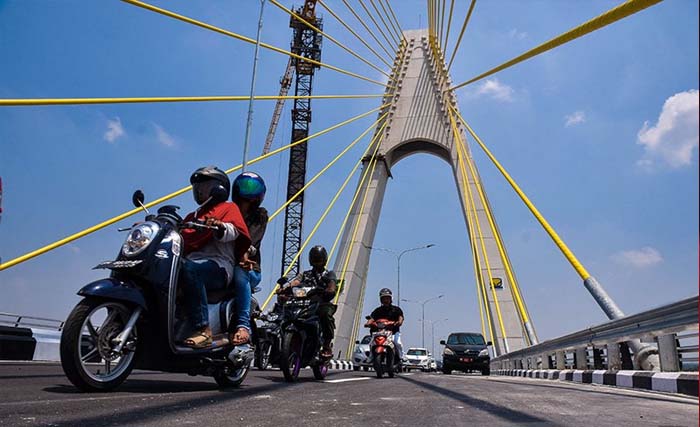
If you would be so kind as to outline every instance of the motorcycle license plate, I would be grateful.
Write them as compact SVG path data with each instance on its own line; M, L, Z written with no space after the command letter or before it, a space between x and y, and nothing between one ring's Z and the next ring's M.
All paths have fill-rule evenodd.
M462 363L463 362L467 362L466 363L472 362L472 359L470 358L461 358Z

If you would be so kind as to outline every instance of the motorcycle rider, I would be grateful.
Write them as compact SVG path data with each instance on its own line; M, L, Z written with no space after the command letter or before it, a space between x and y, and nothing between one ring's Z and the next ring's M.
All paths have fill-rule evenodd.
M260 248L266 229L268 221L268 213L266 209L260 206L265 197L266 187L264 180L257 174L252 172L244 172L236 177L232 185L232 200L238 206L247 226L252 243L234 269L234 280L238 283L243 282L247 283L253 291L261 281L261 261ZM232 344L240 345L248 341L249 337L243 332L232 335Z
M312 286L318 289L322 290L322 294L313 295L312 300L320 302L317 313L319 317L322 337L322 345L321 356L325 358L332 358L332 342L334 337L335 325L335 321L333 316L336 311L337 306L331 302L335 296L337 285L337 278L333 271L326 270L326 266L328 259L327 251L322 245L316 245L309 252L309 259L312 269L303 272L296 276L286 287L281 288L277 291L278 295L282 290L290 287L305 286Z
M214 166L206 166L196 170L190 177L195 201L200 207L185 217L186 222L204 220L205 224L217 228L213 230L189 229L183 230L183 260L181 275L186 310L195 330L194 334L183 341L185 345L195 348L206 348L212 344L212 332L209 326L207 299L207 290L225 289L233 278L236 259L244 259L245 252L250 248L251 241L246 224L237 205L227 201L231 188L229 179L225 172ZM250 315L251 289L247 281L238 282L234 280L233 284L236 295L235 304L237 334L247 338L250 331Z
M392 304L392 291L387 288L380 289L379 296L381 305L374 310L370 315L370 322L374 322L379 319L384 319L395 322L392 328L394 342L399 360L403 359L403 354L400 333L400 327L404 321L404 316L401 308Z

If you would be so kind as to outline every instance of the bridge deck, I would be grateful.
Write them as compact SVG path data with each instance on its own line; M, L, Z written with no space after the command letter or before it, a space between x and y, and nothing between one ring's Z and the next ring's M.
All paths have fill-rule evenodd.
M117 393L105 394L83 394L76 392L63 375L60 366L49 364L3 363L0 368L0 426L29 425L135 425L161 426L191 424L196 425L242 425L259 426L302 425L352 426L363 425L519 425L523 424L580 426L603 425L698 425L698 400L656 393L618 390L602 386L580 385L513 378L411 373L392 379L378 380L363 372L333 371L325 383L314 382L309 370L302 373L304 380L292 385L283 382L279 371L252 371L241 389L221 392L209 378L136 371Z

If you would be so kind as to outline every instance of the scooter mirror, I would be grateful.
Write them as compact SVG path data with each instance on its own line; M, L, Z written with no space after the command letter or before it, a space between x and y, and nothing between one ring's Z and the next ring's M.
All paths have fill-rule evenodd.
M366 316L365 317L366 320L370 320L371 318L372 317L368 315Z
M143 204L145 200L145 196L143 192L141 190L137 190L133 193L132 198L132 202L135 207L142 207Z

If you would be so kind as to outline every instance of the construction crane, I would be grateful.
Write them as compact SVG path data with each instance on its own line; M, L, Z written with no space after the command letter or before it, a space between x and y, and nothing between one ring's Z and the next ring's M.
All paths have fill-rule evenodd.
M276 102L266 140L263 148L262 155L269 153L283 109L285 102L285 98L280 98ZM287 96L292 82L292 78L294 74L294 65L290 56L284 75L280 80L280 89L279 96L282 97Z
M322 35L293 16L290 20L290 26L293 30L293 36L291 48L292 52L305 58L313 59L317 63L311 63L295 57L290 59L290 64L295 75L295 96L310 96L312 92L313 76L321 60L321 51ZM304 195L303 193L287 206L285 212L284 239L281 270L283 275L289 267L291 276L298 274L300 263L296 264L290 269L296 255L301 250ZM287 189L287 201L305 186L307 150L307 144L304 142L291 148L289 162ZM295 142L308 137L311 120L311 98L295 98L292 113L292 126L291 143ZM316 17L315 11L317 0L305 0L304 5L294 12L322 32L322 20ZM291 71L289 65L285 76ZM284 77L281 84L284 86Z

